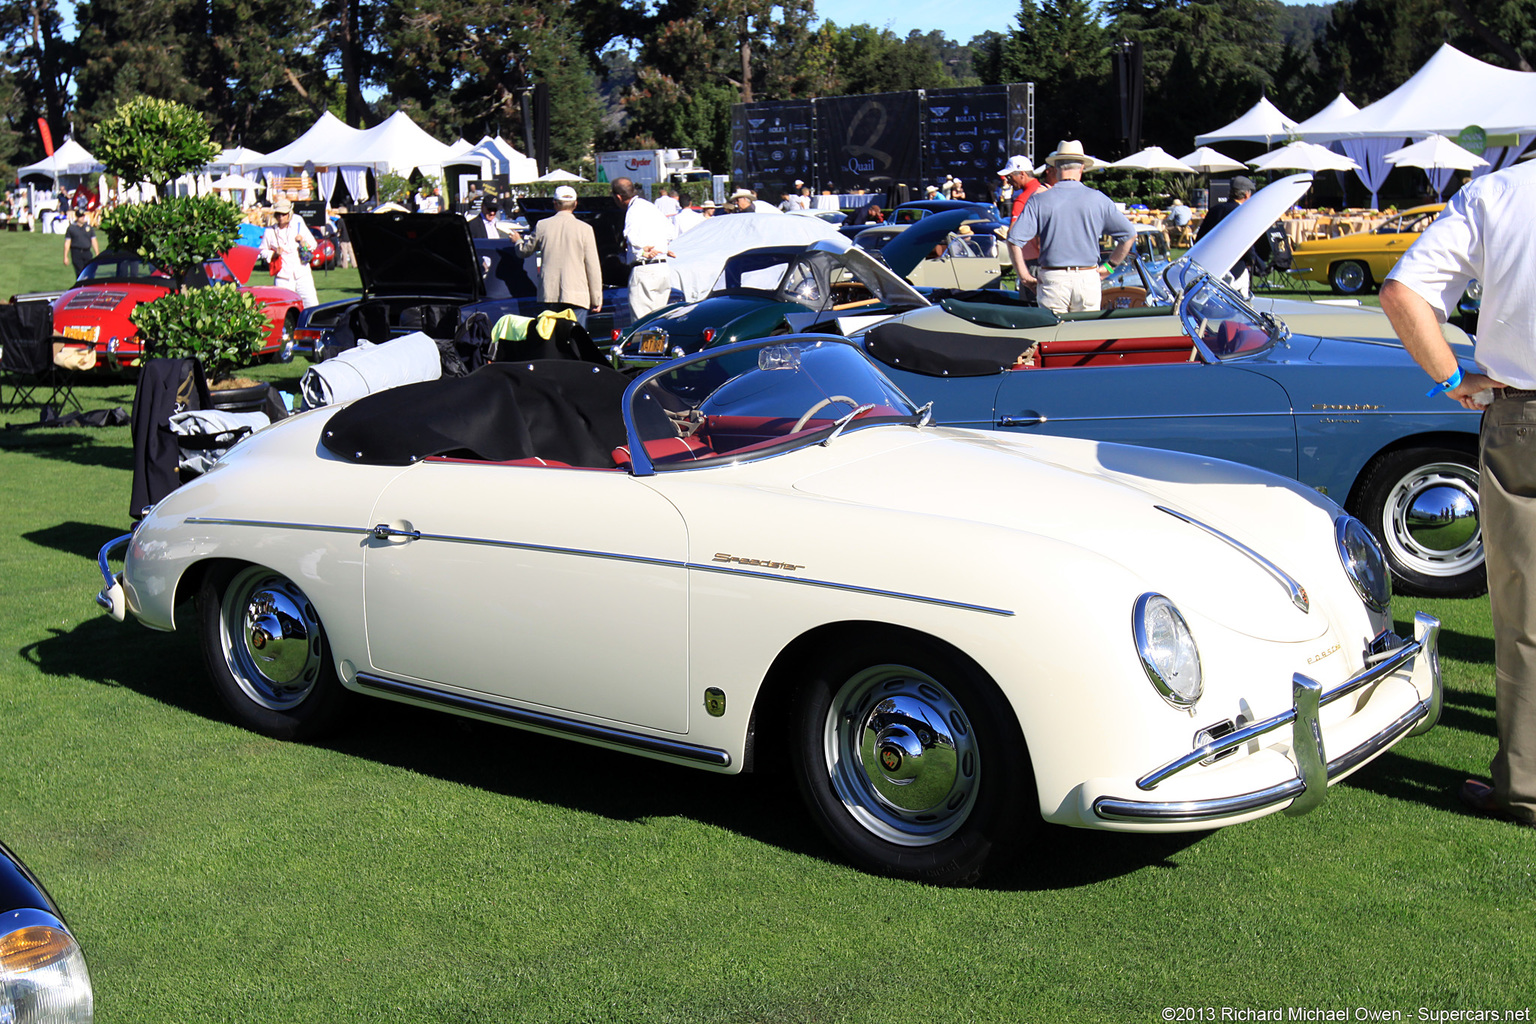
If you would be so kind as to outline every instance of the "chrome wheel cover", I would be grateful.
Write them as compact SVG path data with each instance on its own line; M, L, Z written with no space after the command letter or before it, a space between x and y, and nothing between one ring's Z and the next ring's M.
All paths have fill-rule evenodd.
M840 688L828 710L824 733L826 767L836 795L850 815L871 834L893 844L916 847L934 844L954 834L965 822L976 802L981 766L974 730L959 702L935 679L908 666L884 665L861 670Z
M220 604L220 641L226 665L243 692L256 704L274 711L289 711L303 702L313 690L323 666L324 651L323 636L315 610L299 588L283 576L258 566L238 572L226 588Z
M1418 467L1400 479L1388 493L1384 508L1384 539L1388 552L1397 563L1424 576L1449 577L1475 570L1483 561L1478 502L1478 468L1454 462L1437 462Z
M1346 261L1335 268L1333 276L1335 284L1345 293L1352 294L1362 290L1365 284L1365 271L1363 265L1354 261Z

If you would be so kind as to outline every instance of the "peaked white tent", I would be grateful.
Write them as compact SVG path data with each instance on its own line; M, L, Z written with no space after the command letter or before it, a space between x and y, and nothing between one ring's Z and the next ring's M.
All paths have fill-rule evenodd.
M488 173L483 176L508 175L511 182L527 181L537 177L536 163L533 158L521 154L503 138L486 136L477 144L467 151L456 156L451 162L455 164L479 163Z
M268 158L265 154L240 146L223 149L219 156L208 164L209 168L222 171L233 168L243 168L248 165L253 167L262 166Z
M449 145L450 154L455 157L460 156L474 148L474 144L461 136Z
M420 127L404 111L398 110L381 123L363 132L358 146L341 158L328 162L353 165L368 165L405 175L418 168L425 173L436 174L452 155L449 146L437 140Z
M342 162L361 145L364 131L347 125L328 111L321 114L314 124L293 142L269 154L261 164L265 167L294 168L303 166L307 163L325 164Z
M52 156L18 169L18 177L29 175L43 175L51 178L66 175L78 176L101 172L106 168L81 145L70 137L57 148Z
M1263 96L1253 107L1232 122L1214 131L1195 136L1196 146L1219 141L1254 141L1268 144L1294 134L1298 123L1284 114Z
M1304 140L1313 141L1310 133L1324 133L1335 123L1357 112L1360 108L1341 92L1330 103L1310 117L1298 123L1295 134Z

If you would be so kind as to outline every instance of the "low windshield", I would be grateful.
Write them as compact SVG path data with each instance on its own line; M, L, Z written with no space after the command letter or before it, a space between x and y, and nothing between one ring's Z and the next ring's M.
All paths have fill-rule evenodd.
M105 282L149 281L169 285L169 274L131 253L105 255L93 261L79 274L78 283ZM209 284L210 277L217 282L229 282L238 283L221 261L212 261L203 268L195 268L186 275L186 283L193 285Z
M1233 292L1207 275L1201 275L1187 293L1179 306L1179 314L1187 333L1219 360L1251 354L1268 348L1275 340L1262 317Z
M730 257L712 288L713 294L743 289L771 291L777 288L784 276L793 256L781 251L769 251L755 252L750 251Z
M829 439L836 430L849 431L881 423L915 423L922 417L907 398L883 376L860 350L837 338L782 338L731 346L659 368L630 387L627 423L631 452L639 445L648 462L658 471L720 464L780 454ZM643 471L643 460L636 458L636 471Z

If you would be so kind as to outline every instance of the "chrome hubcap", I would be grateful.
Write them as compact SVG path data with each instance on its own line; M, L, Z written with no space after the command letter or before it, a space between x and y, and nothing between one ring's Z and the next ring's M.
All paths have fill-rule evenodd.
M237 574L226 590L221 610L221 633L228 668L244 692L256 703L273 710L289 710L305 700L319 676L323 655L322 633L316 613L301 591L288 579L264 569L252 568Z
M1358 263L1346 263L1337 268L1334 278L1342 290L1350 292L1359 290L1364 285L1364 270Z
M858 673L840 689L829 712L825 733L827 767L835 791L849 813L874 835L896 844L914 846L936 843L954 833L964 822L976 800L980 763L973 730L960 704L941 684L925 674L906 666L877 666Z
M1400 480L1389 493L1386 504L1387 548L1400 563L1419 573L1430 576L1454 576L1476 568L1483 560L1477 496L1478 469L1449 461L1422 466Z

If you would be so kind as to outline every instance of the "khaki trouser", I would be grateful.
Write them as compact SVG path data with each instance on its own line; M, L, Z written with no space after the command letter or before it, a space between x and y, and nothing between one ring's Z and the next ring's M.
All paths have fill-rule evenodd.
M629 304L632 322L636 322L658 309L668 306L671 288L669 269L664 262L644 265L635 265L631 271L629 282Z
M1490 765L1496 799L1518 818L1536 823L1536 391L1494 391L1496 397L1482 420L1479 497L1481 529L1486 557L1495 646L1498 750Z
M1071 270L1040 267L1038 275L1037 302L1056 313L1099 310L1101 298L1101 278L1096 268Z

